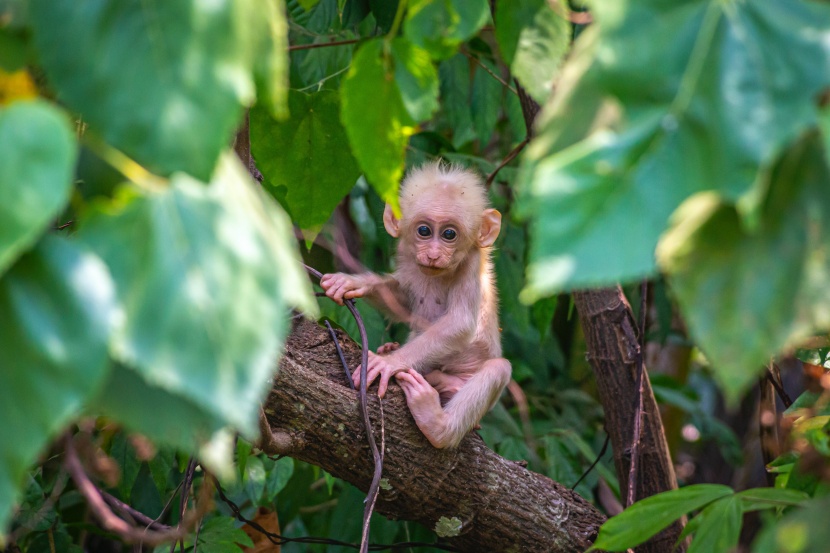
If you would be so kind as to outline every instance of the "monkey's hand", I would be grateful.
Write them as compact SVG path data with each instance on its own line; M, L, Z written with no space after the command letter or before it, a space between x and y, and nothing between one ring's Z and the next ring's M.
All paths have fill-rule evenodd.
M326 274L321 277L320 284L327 296L340 305L343 305L345 299L351 299L363 297L372 291L372 284L367 278L357 275L348 275L341 273L336 273L332 274Z
M367 378L366 382L367 388L380 375L380 380L378 390L378 396L382 398L387 391L389 379L400 372L408 370L409 367L401 362L394 354L386 355L377 355L369 350L368 357ZM360 386L360 366L357 366L352 375L353 382L356 388Z

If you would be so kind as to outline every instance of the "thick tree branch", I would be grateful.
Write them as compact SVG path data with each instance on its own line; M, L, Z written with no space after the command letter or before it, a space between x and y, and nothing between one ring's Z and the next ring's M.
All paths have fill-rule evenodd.
M417 521L444 534L450 544L465 551L575 552L585 550L591 543L605 517L577 494L544 476L532 472L495 454L472 432L455 451L434 449L414 424L400 389L394 384L384 399L386 450L381 490L375 510L390 518ZM271 435L302 437L288 442L294 450L291 456L314 464L366 491L372 481L373 465L358 407L357 393L348 387L335 347L326 329L310 322L300 320L289 338L278 374L264 408ZM351 367L359 362L359 348L343 334L338 332L344 354ZM379 400L372 392L369 403L373 421L379 421ZM374 430L379 441L380 427Z

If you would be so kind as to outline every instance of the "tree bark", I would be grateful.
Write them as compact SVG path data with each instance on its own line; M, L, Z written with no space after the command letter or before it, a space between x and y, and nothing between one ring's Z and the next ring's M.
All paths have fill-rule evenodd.
M382 403L371 390L369 404L375 439L385 442L383 478L376 510L389 518L418 521L445 538L446 543L466 552L496 551L573 553L588 549L605 517L576 493L491 451L476 433L470 433L456 450L435 450L415 425L400 389L393 384ZM264 409L271 435L269 452L287 455L317 465L366 492L374 470L358 405L357 393L347 386L345 374L328 332L313 322L299 321L289 337L280 367ZM340 331L336 331L349 366L359 364L359 348Z
M621 289L617 286L612 288L575 292L573 296L586 339L587 357L595 372L599 398L605 413L606 429L611 439L616 470L622 491L627 489L634 427L639 392L637 385L638 330L630 307ZM648 373L644 369L643 396L643 410L635 494L637 500L678 487L658 408L648 378ZM673 546L683 529L683 522L677 522L635 550L639 553L664 553L673 550ZM683 542L677 549L684 552L687 546Z

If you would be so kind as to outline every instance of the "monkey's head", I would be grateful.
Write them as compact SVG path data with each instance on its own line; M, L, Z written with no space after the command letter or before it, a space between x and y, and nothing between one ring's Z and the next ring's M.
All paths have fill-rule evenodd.
M402 182L400 193L401 219L397 219L388 204L384 212L384 225L390 235L400 239L398 252L408 259L414 260L422 273L429 276L439 276L453 273L473 249L490 248L500 232L501 214L496 210L488 207L487 194L481 179L475 172L456 166L435 162L413 169Z

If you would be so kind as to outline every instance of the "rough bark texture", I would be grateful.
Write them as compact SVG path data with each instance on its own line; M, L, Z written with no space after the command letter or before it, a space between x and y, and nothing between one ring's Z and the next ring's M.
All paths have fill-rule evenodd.
M573 295L586 339L588 359L594 369L599 397L605 411L606 429L611 439L616 470L622 490L627 490L631 448L638 396L637 379L638 332L631 309L619 287L578 292ZM677 483L659 412L647 375L644 371L643 395L643 415L635 498L639 500L657 493L677 488ZM681 522L677 522L635 550L639 553L663 553L671 551L684 526ZM685 551L685 543L678 550Z
M447 543L465 552L503 551L575 553L589 547L605 517L576 493L491 451L475 433L468 435L457 450L439 450L432 447L415 425L399 388L393 384L384 399L381 413L380 402L374 393L370 393L369 406L376 439L386 441L382 484L376 510L389 518L417 521L447 537ZM297 324L288 341L278 374L265 406L266 417L279 451L322 467L330 473L366 491L371 481L373 465L358 407L357 392L350 389L328 332L314 323L302 321ZM338 331L347 361L352 367L359 362L359 347Z

